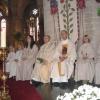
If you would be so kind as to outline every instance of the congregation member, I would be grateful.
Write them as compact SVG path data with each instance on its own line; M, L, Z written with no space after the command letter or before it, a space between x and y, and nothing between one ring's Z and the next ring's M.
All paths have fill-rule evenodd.
M94 76L94 58L95 56L94 51L92 46L88 35L84 35L83 38L83 43L80 47L78 53L78 58L76 63L75 76L75 80L78 81L82 81L83 83L83 84L88 82L91 83L92 83Z
M15 60L15 56L16 56L15 52L15 48L11 45L10 47L9 45L9 51L6 61L6 70L5 68L6 72L10 73L9 74L9 78L17 76L16 75L16 68L17 64Z
M61 41L59 42L57 47L56 48L53 58L53 62L51 68L51 74L52 82L55 83L67 83L68 81L68 79L70 79L73 73L74 69L74 63L76 58L76 54L75 45L70 41L72 40L68 39L68 32L64 30L62 30L60 34L61 38Z
M31 81L34 85L35 82L48 83L50 82L50 69L52 61L52 60L54 53L55 47L55 43L50 41L51 39L49 35L44 35L44 44L41 46L39 51L37 57L34 69L33 70L31 78Z

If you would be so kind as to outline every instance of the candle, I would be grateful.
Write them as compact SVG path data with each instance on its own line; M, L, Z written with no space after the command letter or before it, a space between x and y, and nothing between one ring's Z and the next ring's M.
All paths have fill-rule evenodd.
M2 19L1 24L1 47L4 48L6 47L6 20L4 19Z
M6 33L5 32L1 32L1 47L5 48L6 46Z

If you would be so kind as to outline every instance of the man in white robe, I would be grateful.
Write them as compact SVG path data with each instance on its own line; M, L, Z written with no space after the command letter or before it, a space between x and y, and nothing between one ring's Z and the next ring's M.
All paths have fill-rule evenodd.
M53 62L51 68L51 74L52 82L56 82L60 83L64 82L68 82L68 78L69 80L72 74L73 74L74 68L74 63L76 58L76 54L75 45L69 40L67 36L68 36L68 33L64 30L62 30L61 33L61 39L62 37L61 43L60 41L56 49L55 53L53 57Z
M85 35L83 38L83 43L81 47L79 48L78 57L76 64L75 75L75 80L77 81L81 81L81 80L86 83L86 81L90 81L88 82L92 83L94 76L94 62L93 58L95 57L94 51L89 39L88 35Z
M52 62L52 58L54 53L55 47L55 43L51 42L50 40L50 36L49 35L45 35L44 38L44 45L42 45L37 56L37 60L36 61L35 66L32 73L32 80L35 81L39 82L46 83L50 82L50 66Z

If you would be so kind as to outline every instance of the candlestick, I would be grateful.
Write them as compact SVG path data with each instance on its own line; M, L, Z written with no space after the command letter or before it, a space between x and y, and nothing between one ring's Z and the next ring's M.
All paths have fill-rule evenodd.
M1 92L0 95L0 100L11 100L11 98L9 94L8 84L7 86L6 82L8 77L8 73L5 71L5 66L6 52L7 52L6 48L2 47L4 48L0 48L2 49L2 53L0 54L2 54L3 68L3 74L1 78L1 79L3 82L3 84L0 88L1 89L0 92Z

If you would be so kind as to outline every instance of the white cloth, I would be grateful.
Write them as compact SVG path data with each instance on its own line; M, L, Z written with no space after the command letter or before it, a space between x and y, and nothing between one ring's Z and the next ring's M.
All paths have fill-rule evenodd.
M74 64L76 57L76 53L75 46L71 41L67 39L68 40L64 40L59 43L57 47L53 58L53 62L51 68L51 74L52 82L67 82L68 80L71 76L73 72L74 68ZM60 70L63 75L60 75L59 73L58 62L60 62L59 58L62 54L62 47L63 45L67 45L67 58L63 61L61 63L61 70Z
M100 84L100 45L97 51L96 59L95 64L95 84Z
M94 77L94 62L93 58L95 57L94 51L90 43L85 43L80 47L78 55L79 57L76 63L75 75L75 79L76 81L83 80L89 80L87 81L92 82ZM83 59L83 57L87 57L87 59Z
M7 57L6 70L6 72L9 72L9 78L14 77L12 76L16 76L16 69L17 63L15 61L15 56L16 56L15 52L9 52L8 56Z
M37 60L36 61L35 66L32 73L32 80L39 81L44 83L48 83L50 80L50 65L52 61L52 58L54 53L55 47L55 43L51 42L49 42L45 44L41 46L41 47L37 56ZM44 60L46 60L46 62L44 63L42 62L41 64L38 60L38 58L40 58Z
M38 47L35 45L33 45L32 49L30 48L26 48L24 52L24 56L25 60L23 60L23 65L22 66L23 70L22 79L20 80L31 80L31 76L33 69L33 64L35 63L37 54L38 54Z
M20 49L22 50L18 50L16 53L16 58L17 62L16 60L17 65L16 70L16 80L22 80L23 70L24 63L22 59L23 57L24 49Z

